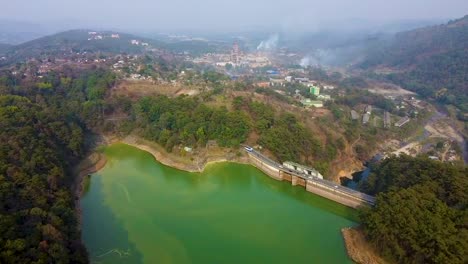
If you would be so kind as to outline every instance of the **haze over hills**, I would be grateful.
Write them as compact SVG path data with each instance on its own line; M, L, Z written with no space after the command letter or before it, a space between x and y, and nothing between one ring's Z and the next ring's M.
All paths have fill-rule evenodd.
M0 54L2 54L8 50L8 49L12 47L12 45L0 43Z
M13 20L3 19L0 18L0 43L10 44L14 45L26 42L31 40L36 39L49 34L51 34L65 28L60 27L60 28L53 29L39 23L28 22L24 21Z
M92 30L71 30L44 37L43 37L14 46L5 46L6 50L5 52L6 59L5 64L14 61L19 61L34 57L55 55L58 53L83 52L98 52L121 53L140 53L147 48L151 46L160 46L160 43L154 40L135 36L130 34L107 31L101 31L97 32Z
M464 111L468 111L467 97L468 85L468 16L461 18L442 25L432 26L396 34L393 40L381 43L385 44L373 50L358 67L365 69L376 70L383 77L406 88L414 91L424 96L437 98L440 102L454 104Z
M445 24L420 28L409 31L401 32L396 34L394 39L386 44L382 49L373 51L360 66L366 68L378 66L399 67L413 66L428 59L432 56L448 53L455 50L464 50L468 49L466 42L468 39L468 16L452 21Z
M191 263L286 262L298 252L296 245L304 245L312 258L328 263L348 263L338 229L342 230L348 253L355 263L381 263L379 254L391 263L465 263L468 255L468 231L465 218L468 214L468 143L468 17L441 22L439 17L462 17L468 8L467 0L359 1L329 0L250 1L227 3L213 0L187 1L155 1L35 0L26 5L20 1L4 1L0 7L0 96L0 263ZM296 214L313 208L335 219L342 214L356 214L352 210L325 204L317 197L309 197L298 187L360 211L359 216L334 227L319 218ZM209 164L220 161L238 162L246 164L207 169L217 175L215 182L175 171L200 172ZM285 224L303 218L295 234L276 229L279 215ZM253 193L256 202L238 211L245 194L235 189ZM260 232L232 238L233 230L246 230L244 223ZM256 177L248 164L258 168L256 174L271 176L262 183L241 176ZM317 232L328 239L315 241L326 248L311 246ZM118 142L130 145L115 151L107 146ZM264 201L274 201L279 210L264 207ZM265 186L274 197L257 196ZM167 200L183 202L170 205L174 212L165 211ZM168 196L139 196L165 190ZM310 256L304 255L294 263L310 263ZM199 222L209 229L190 232ZM203 203L193 204L192 199L200 193ZM135 160L129 163L121 159L121 152ZM94 173L105 167L109 177ZM159 186L169 178L176 185ZM5 21L24 18L32 23ZM149 153L130 151L132 145ZM145 201L159 210L152 213ZM205 191L214 191L212 200ZM233 201L232 207L218 210ZM155 159L163 164L153 167Z

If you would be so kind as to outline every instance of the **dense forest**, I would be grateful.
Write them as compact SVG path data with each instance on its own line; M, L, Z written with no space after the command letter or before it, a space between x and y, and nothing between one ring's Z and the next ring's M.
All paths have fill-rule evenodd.
M375 207L362 209L361 214L361 219L365 234L373 245L387 258L399 263L467 263L468 249L468 195L466 191L468 187L468 170L466 166L438 162L425 157L414 158L405 155L398 157L391 157L384 160L374 168L368 179L361 186L361 190L373 195L377 194L377 202Z
M220 146L229 147L237 147L240 143L245 141L249 131L249 120L245 113L237 111L233 111L229 112L226 108L211 108L202 103L196 98L183 97L171 98L163 96L156 97L144 97L135 104L135 112L136 117L135 128L143 129L142 135L146 138L165 146L168 151L171 151L175 145L183 144L190 146L205 146L208 140L216 140Z
M88 263L86 252L80 241L71 186L73 181L71 169L86 151L85 136L88 124L96 123L100 117L96 113L102 106L103 93L113 81L113 76L103 71L97 71L81 73L74 76L60 76L52 74L41 83L25 82L17 85L19 81L5 72L0 79L0 138L2 142L0 149L0 263Z

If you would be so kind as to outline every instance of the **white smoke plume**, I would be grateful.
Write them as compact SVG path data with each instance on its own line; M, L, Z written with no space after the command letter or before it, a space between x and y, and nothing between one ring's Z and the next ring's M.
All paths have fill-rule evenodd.
M272 34L268 39L261 41L261 43L257 46L257 50L267 51L275 49L278 46L279 36L278 34Z
M306 55L308 56L303 57L300 61L299 65L305 68L309 66L314 66L318 64L316 59L310 55Z
M299 63L302 67L314 66L327 65L332 65L336 63L337 63L338 59L336 50L326 49L316 49L301 59Z

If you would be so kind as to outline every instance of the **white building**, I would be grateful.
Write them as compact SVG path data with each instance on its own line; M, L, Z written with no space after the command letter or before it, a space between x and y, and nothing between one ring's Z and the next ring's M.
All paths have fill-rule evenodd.
M293 162L287 161L282 163L284 167L306 175L308 175L312 177L316 177L320 179L323 179L323 177L318 171L313 168Z

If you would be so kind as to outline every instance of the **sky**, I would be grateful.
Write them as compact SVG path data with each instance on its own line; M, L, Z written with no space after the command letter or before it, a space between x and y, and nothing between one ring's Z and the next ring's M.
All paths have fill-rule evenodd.
M54 0L0 0L0 19L31 22L35 23L77 28L82 27L115 28L137 30L212 30L216 31L231 30L253 30L257 28L270 28L275 27L284 30L300 30L313 31L328 25L349 25L350 21L357 24L382 23L404 20L425 20L458 18L468 14L468 0L306 0L200 0L196 1L184 0Z

